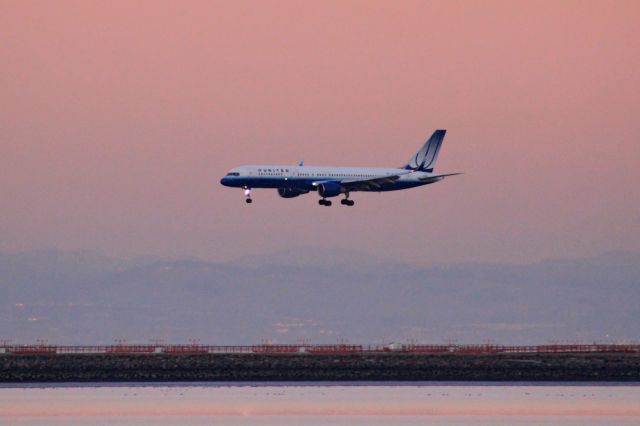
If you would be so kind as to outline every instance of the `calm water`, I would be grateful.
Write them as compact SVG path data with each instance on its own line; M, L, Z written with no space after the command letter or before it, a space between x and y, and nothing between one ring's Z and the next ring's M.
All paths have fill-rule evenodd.
M228 385L176 384L154 385L80 385L45 387L0 387L0 425L188 425L366 425L612 425L640 425L640 386L604 385L525 385L519 384L487 385L435 384L429 383L416 385L308 384Z

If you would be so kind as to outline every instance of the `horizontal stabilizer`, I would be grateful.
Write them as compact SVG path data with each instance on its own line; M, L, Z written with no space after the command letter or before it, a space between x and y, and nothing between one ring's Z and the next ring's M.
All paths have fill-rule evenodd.
M458 175L462 175L464 173L447 173L449 174L445 174L435 175L425 176L424 178L420 178L420 181L423 182L427 183L436 182L445 178L445 177Z

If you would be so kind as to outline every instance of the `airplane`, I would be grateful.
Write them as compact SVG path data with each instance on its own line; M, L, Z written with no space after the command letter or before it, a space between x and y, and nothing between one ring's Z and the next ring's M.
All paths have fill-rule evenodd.
M438 174L434 172L434 168L446 131L440 129L435 131L419 150L414 154L404 166L397 168L307 166L301 161L297 166L285 165L250 165L233 168L219 181L223 186L243 188L246 204L252 203L251 193L253 188L275 188L281 198L294 198L315 190L321 198L317 204L330 207L333 203L328 198L344 195L341 205L352 206L356 203L349 198L351 193L360 191L371 192L379 192L399 190L435 183L447 177L462 174L458 173Z

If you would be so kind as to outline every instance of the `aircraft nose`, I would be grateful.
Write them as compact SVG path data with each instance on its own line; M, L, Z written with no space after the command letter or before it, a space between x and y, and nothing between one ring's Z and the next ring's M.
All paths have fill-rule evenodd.
M221 184L225 186L229 186L229 178L227 177L222 177L220 181Z

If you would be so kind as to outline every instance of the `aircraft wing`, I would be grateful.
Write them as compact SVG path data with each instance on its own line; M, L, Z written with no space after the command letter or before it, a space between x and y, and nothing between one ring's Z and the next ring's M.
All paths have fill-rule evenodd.
M345 179L340 181L340 185L344 188L349 191L366 190L375 190L381 188L382 184L391 183L397 180L402 176L409 174L414 172L411 169L406 172L393 175L383 176L366 179Z

